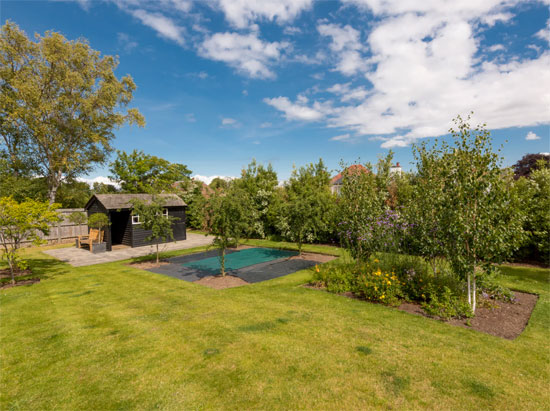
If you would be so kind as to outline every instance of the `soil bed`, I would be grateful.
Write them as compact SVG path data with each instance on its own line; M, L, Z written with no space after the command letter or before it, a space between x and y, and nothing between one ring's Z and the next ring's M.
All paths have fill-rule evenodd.
M161 260L158 265L155 261L150 261L136 262L125 264L132 267L146 270L148 269L166 265L171 264L167 261L163 260Z
M221 289L237 287L245 285L249 285L249 283L245 281L238 277L230 275L223 276L210 276L204 277L194 282L195 284L199 284L205 286L215 289Z
M477 308L475 317L468 319L458 319L444 320L430 316L423 311L420 304L407 302L402 303L397 309L416 315L420 315L442 321L453 325L471 329L499 337L512 340L518 337L526 327L538 299L538 295L516 291L513 291L516 298L515 303L508 303L500 301L491 300L487 301L494 307L490 308L483 306ZM307 284L303 287L326 291L325 287L321 287L314 284ZM361 299L350 292L338 294L348 298Z

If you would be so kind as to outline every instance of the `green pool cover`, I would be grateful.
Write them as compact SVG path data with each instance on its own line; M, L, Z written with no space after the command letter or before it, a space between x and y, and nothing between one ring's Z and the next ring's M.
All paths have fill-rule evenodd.
M226 271L235 270L245 267L278 259L298 255L298 252L292 251L282 250L267 248L251 248L235 252L226 255L225 260L225 267ZM220 266L219 257L211 257L195 261L184 263L183 266L207 272L214 275L219 274L220 270Z

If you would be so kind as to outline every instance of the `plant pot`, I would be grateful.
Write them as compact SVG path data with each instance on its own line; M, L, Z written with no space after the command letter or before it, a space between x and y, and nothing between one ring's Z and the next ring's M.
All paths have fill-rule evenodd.
M92 252L93 254L106 252L108 250L106 249L107 243L105 242L101 242L103 243L94 243L92 247Z

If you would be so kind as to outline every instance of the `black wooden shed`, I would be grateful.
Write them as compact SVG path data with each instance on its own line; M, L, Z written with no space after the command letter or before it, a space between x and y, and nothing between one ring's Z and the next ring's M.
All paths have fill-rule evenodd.
M152 195L148 194L96 194L91 197L85 207L88 217L96 213L103 213L108 215L110 226L105 228L104 240L108 251L111 251L113 246L122 244L127 246L135 247L153 244L145 239L152 233L150 231L142 229L140 220L138 215L133 215L132 210L132 201L136 199L140 200L146 203L152 201ZM177 218L172 227L175 241L186 239L186 205L183 200L174 194L161 194L156 196L163 200L166 214Z

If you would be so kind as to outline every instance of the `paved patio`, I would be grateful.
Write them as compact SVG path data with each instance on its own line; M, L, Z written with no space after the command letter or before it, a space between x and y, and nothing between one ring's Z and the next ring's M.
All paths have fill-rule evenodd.
M84 249L78 249L75 247L54 249L43 251L46 253L73 266L85 266L104 263L117 261L147 255L156 252L156 245L131 248L126 248L97 254L93 254L89 251ZM208 237L199 234L187 233L187 239L182 241L172 242L160 245L159 248L162 251L167 251L185 249L212 244L212 237Z

